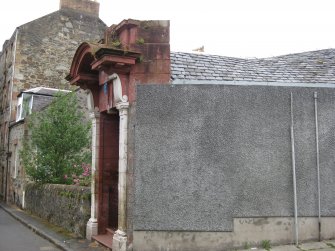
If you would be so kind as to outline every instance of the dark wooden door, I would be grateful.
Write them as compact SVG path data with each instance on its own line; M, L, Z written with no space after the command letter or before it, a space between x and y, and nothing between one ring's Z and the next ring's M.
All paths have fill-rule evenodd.
M118 221L118 170L119 148L119 117L118 112L114 114L101 114L102 118L100 121L101 130L100 141L101 148L100 151L101 160L100 166L102 169L100 173L101 186L99 198L101 198L101 203L99 213L99 232L101 233L105 232L106 228L117 229Z
M118 224L118 172L112 172L111 178L111 182L109 190L109 228L114 229L112 230L117 230Z

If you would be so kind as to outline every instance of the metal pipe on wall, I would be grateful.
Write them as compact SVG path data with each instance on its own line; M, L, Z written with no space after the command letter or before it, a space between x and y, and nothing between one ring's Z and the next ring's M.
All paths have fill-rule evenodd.
M291 100L290 104L291 118L291 141L292 161L293 180L294 200L294 213L295 233L295 243L297 247L299 243L298 234L298 214L297 197L296 180L296 176L295 157L295 147L294 128L294 123L293 104L293 95L291 91Z
M318 123L318 97L317 92L314 92L314 97L315 117L315 123L316 143L316 149L317 173L317 177L318 197L318 223L319 237L319 241L321 241L321 198L320 179L320 167L319 162L320 164L319 153L319 142Z

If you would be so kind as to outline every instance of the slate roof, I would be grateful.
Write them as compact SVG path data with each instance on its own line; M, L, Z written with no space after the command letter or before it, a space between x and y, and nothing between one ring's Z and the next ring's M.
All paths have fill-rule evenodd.
M335 49L327 49L323 50L313 51L260 59L246 59L212 55L178 52L171 52L171 81L196 80L227 81L275 82L302 83L335 83Z
M65 90L52 88L42 87L35 87L37 88L32 88L21 92L18 96L18 97L22 95L24 93L33 95L33 99L32 110L34 112L43 110L46 107L51 103L56 94L60 92L64 93L68 93L71 91Z
M21 92L19 95L19 96L23 93L27 93L39 95L52 96L56 95L59 92L67 93L71 91L59 89L53 88L41 87L37 87L35 88L29 89Z

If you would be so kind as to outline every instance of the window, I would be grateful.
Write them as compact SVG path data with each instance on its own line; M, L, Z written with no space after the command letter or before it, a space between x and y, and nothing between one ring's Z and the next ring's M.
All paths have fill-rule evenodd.
M33 95L28 93L22 93L20 97L18 98L17 111L16 117L16 121L19 121L23 119L28 115L31 114L33 101Z

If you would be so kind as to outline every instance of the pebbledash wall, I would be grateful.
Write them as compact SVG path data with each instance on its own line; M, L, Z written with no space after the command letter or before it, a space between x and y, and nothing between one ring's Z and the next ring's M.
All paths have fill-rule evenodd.
M47 185L39 185L30 183L26 185L25 200L25 209L30 212L46 220L51 223L62 227L70 232L75 234L80 237L85 237L87 220L90 218L90 212L91 206L90 202L91 194L90 187L49 184Z
M335 158L335 89L331 88L288 87L274 86L191 85L184 84L167 86L151 85L137 87L135 135L135 176L134 241L134 250L225 250L234 247L240 247L247 243L254 245L268 239L273 243L294 243L294 206L291 139L291 116L290 97L292 91L293 103L298 213L299 219L299 240L303 241L319 239L318 218L317 153L316 142L315 105L314 93L317 92L319 137L321 196L321 239L335 238L335 230L332 226L335 222L335 181Z

